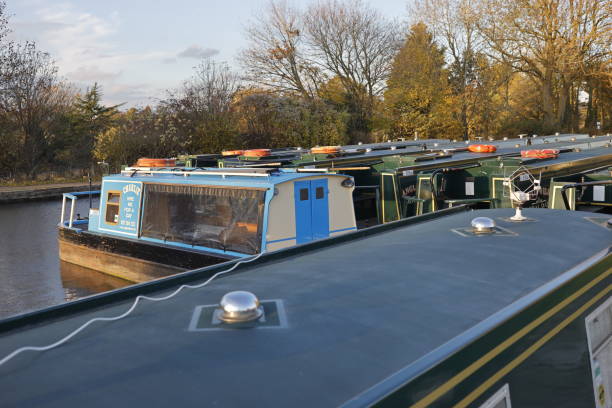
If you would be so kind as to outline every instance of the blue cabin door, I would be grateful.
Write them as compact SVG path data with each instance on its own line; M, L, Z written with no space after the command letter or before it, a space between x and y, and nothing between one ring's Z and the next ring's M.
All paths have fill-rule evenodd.
M297 244L309 242L315 239L321 239L329 236L328 190L326 178L321 180L303 181L296 181L294 185L295 208L296 228L296 240Z
M321 239L329 236L329 221L328 198L328 180L326 179L311 180L312 221L312 229L313 239Z

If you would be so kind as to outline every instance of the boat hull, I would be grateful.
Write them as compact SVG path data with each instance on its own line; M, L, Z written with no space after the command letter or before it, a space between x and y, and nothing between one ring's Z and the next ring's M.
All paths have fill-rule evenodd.
M136 283L144 282L172 275L190 269L208 266L234 259L233 257L195 251L130 239L105 236L93 233L60 227L58 236L59 256L61 260L67 262Z

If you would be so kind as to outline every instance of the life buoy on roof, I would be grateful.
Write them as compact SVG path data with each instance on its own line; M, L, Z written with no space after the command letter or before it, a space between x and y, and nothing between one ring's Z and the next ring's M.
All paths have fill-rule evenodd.
M340 146L320 146L318 147L314 147L310 149L311 153L314 154L334 154L339 152L340 150Z
M521 157L526 158L533 158L544 159L557 158L560 151L556 149L537 149L533 150L525 150L521 151Z
M272 150L268 149L250 149L252 150L247 150L243 152L243 155L247 157L262 157L269 156Z
M222 151L222 156L235 156L242 155L244 154L244 150L225 150L227 151Z
M496 151L497 150L496 146L493 145L476 144L468 146L468 150L471 152L480 153L491 153Z
M139 158L134 166L137 167L175 167L176 163L176 159L158 158Z

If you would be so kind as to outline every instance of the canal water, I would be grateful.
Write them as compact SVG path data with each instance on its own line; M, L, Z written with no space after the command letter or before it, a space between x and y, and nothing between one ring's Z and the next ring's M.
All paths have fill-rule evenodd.
M61 198L50 201L39 201L9 204L0 204L0 319L6 317L42 308L128 285L128 282L90 270L66 263L60 263L58 256L57 229L61 210ZM88 213L89 201L84 198L77 202L77 212L86 217ZM93 205L97 208L97 200Z

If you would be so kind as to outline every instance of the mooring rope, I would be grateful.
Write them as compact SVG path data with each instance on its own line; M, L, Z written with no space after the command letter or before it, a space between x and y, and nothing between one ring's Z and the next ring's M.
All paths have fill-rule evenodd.
M195 285L182 285L169 295L161 297L151 297L143 295L137 296L132 304L127 311L119 315L111 317L99 317L91 319L61 339L51 344L44 346L27 346L19 348L15 350L0 360L0 366L6 363L13 358L23 352L28 351L47 351L60 346L75 336L89 326L95 322L102 321L116 321L124 318L130 315L136 308L140 300L147 300L155 302L168 300L172 298L185 288L192 289L196 289L201 288L207 285L216 278L232 271L237 268L240 264L252 262L259 258L265 252L261 252L256 256L243 260L237 262L230 268L226 270L218 272L202 283Z

